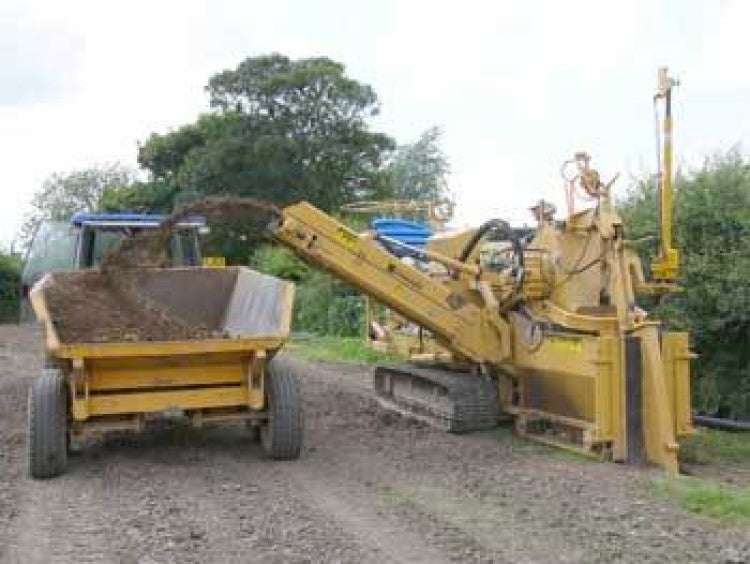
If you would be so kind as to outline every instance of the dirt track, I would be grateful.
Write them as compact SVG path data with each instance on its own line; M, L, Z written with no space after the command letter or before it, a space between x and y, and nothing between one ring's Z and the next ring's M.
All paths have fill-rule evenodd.
M199 431L175 424L156 427L141 435L96 445L72 459L67 474L51 481L33 482L25 474L25 400L28 381L40 369L39 336L30 328L0 327L0 562L49 562L395 562L479 561L484 562L727 562L750 553L750 531L687 514L650 494L650 483L659 471L589 462L517 440L506 430L464 437L447 435L381 411L369 395L367 369L304 363L307 430L306 444L301 461L280 463L267 461L258 445L249 443L244 428L219 427Z

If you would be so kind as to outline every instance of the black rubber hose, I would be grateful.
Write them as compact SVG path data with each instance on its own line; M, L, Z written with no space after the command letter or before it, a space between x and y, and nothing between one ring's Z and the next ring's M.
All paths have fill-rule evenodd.
M737 431L750 431L750 421L742 421L702 415L693 415L693 421L694 423L703 427L718 429Z
M503 234L506 238L512 242L514 254L517 258L519 269L523 270L524 262L523 250L520 239L517 234L506 221L499 219L491 219L482 224L477 231L466 244L458 258L461 262L465 262L481 239L490 231L497 231Z

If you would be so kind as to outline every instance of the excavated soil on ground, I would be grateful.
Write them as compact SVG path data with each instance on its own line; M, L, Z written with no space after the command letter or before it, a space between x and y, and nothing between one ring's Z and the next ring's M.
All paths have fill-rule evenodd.
M272 204L252 198L228 197L210 197L179 206L157 229L148 230L123 240L120 245L104 257L101 271L83 271L54 277L54 283L45 290L46 299L60 339L66 343L83 342L158 341L191 340L224 337L221 333L213 332L202 326L189 323L145 297L139 290L139 271L144 268L165 267L169 265L168 248L172 233L176 226L191 215L198 214L214 220L251 216L270 216L278 214L278 209Z

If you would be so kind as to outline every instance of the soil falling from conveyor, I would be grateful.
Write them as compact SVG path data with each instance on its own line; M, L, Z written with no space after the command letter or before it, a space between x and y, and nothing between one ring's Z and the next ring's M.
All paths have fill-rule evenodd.
M155 229L145 230L122 240L118 246L104 256L101 269L75 272L56 277L54 283L45 291L47 302L61 340L66 343L97 342L126 342L192 340L226 337L223 333L194 322L188 322L143 294L140 290L141 279L145 269L169 267L168 247L173 233L179 223L191 215L201 215L209 219L224 220L228 218L277 215L280 211L272 204L258 199L226 196L205 198L180 206Z
M248 197L216 196L201 199L181 205L155 229L143 231L130 238L124 239L118 247L104 257L102 263L102 272L110 275L124 269L154 267L165 267L169 265L167 250L172 233L180 222L192 215L200 214L208 219L226 219L260 214L271 216L280 214L279 208L270 202Z

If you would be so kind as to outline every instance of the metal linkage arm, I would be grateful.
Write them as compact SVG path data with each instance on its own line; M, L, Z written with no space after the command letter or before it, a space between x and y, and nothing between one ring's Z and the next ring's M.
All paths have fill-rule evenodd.
M500 363L510 356L510 328L497 312L470 303L441 282L433 279L384 250L372 237L358 234L305 201L283 209L279 219L272 229L275 239L294 250L303 260L323 268L415 323L429 330L450 349L459 355L479 363Z

